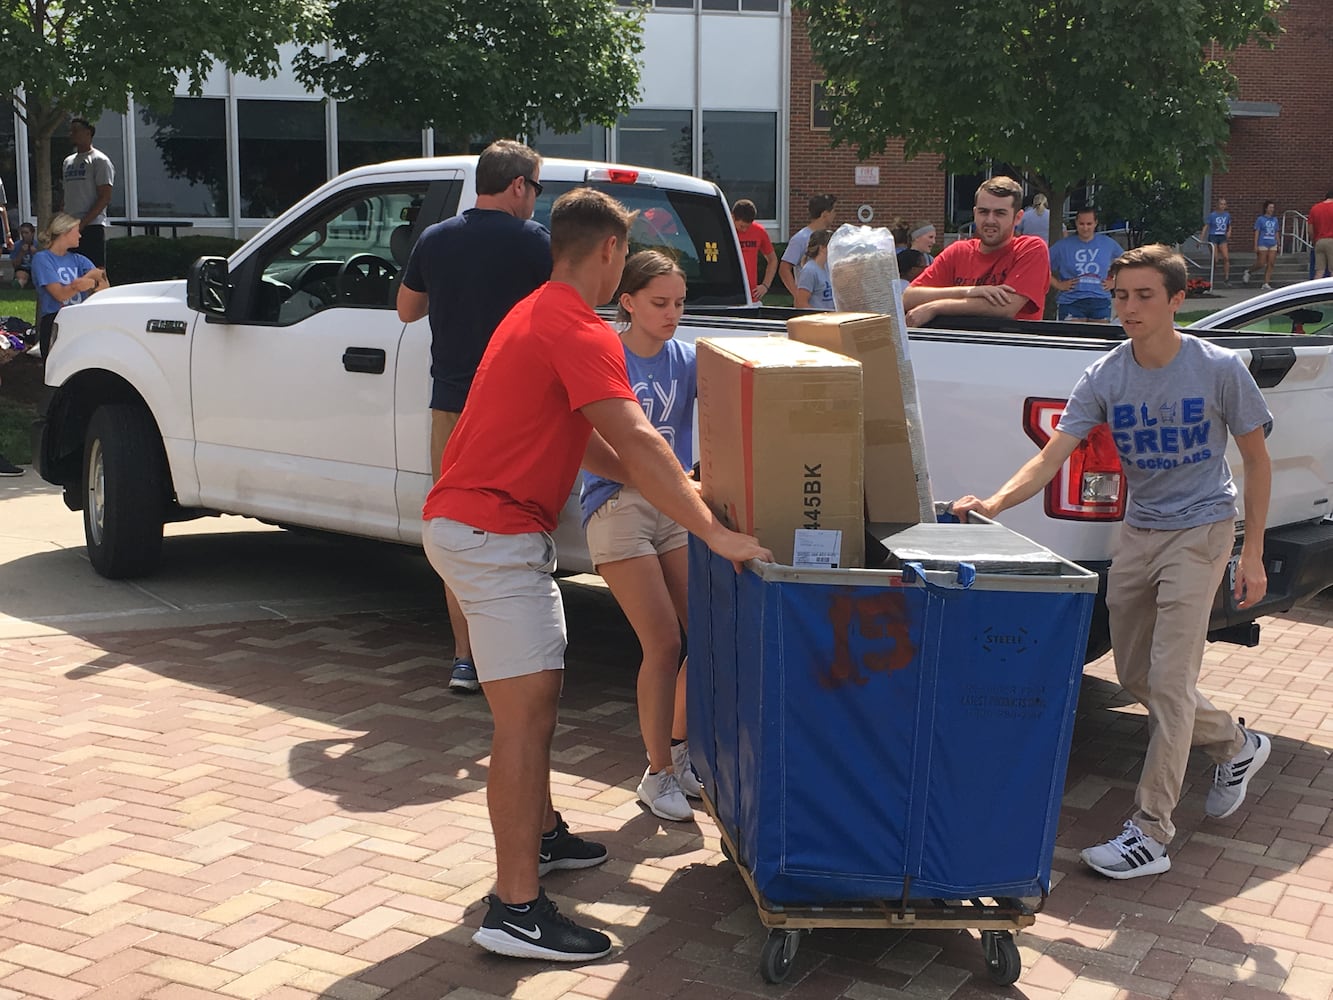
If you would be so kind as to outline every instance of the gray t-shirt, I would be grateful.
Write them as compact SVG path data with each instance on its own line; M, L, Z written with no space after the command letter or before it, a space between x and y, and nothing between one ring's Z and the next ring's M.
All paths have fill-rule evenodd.
M792 265L797 273L801 271L809 241L813 230L808 226L791 236L782 256L781 260Z
M98 186L114 184L114 167L109 157L93 147L86 153L74 152L63 161L64 212L81 219L98 200ZM104 226L108 220L104 209L91 224Z
M1257 385L1237 353L1182 332L1180 349L1167 367L1145 370L1134 359L1131 341L1121 344L1087 368L1074 389L1056 429L1081 439L1102 422L1108 423L1129 485L1125 521L1137 528L1179 530L1236 518L1236 489L1225 456L1229 433L1239 436L1261 427L1271 428L1272 416Z

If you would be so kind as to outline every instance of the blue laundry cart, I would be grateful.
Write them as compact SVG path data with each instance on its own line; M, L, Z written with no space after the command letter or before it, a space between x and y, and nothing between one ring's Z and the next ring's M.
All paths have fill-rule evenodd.
M979 929L991 979L1008 984L1019 978L1019 958L1010 931L1033 923L1036 912L1022 900L1046 895L1097 576L993 522L920 526L883 540L904 557L896 570L806 569L755 563L740 574L692 538L690 554L690 645L688 703L690 748L726 851L741 871L770 932L760 969L771 983L785 978L802 931L818 927L965 927Z

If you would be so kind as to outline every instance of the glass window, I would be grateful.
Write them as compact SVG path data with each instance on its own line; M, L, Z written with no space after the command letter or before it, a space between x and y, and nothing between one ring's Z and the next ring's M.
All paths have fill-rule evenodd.
M746 11L767 12L778 12L780 8L779 4L779 0L741 0L741 8Z
M377 122L363 111L359 111L347 105L337 105L338 137L337 147L339 172L344 172L358 166L398 159L419 157L424 154L421 131Z
M776 219L777 212L777 114L769 112L704 111L703 116L703 176L721 187L729 205L744 197L753 200L760 219Z
M138 214L144 217L227 218L229 214L227 172L225 103L222 98L175 98L169 113L161 114L145 107L135 108L134 129L138 193Z
M1238 324L1230 323L1226 328L1261 334L1333 335L1333 298L1322 298L1294 304L1289 302Z
M19 198L17 179L15 114L12 105L6 101L0 101L0 179L5 189L7 206L16 206ZM17 231L18 224L22 221L16 213L10 213L11 226Z
M112 161L114 172L112 197L106 213L111 217L125 217L124 152L124 116L118 112L107 112L94 122L95 133L92 145ZM63 206L63 160L75 151L68 135L68 119L53 132L50 142L51 156L53 206Z
M649 110L637 109L629 112L620 119L617 129L619 147L617 159L626 164L669 170L689 174L693 173L692 136L692 112L687 110Z
M687 305L745 305L748 299L743 268L738 256L728 209L716 196L675 191L654 186L606 182L589 185L610 195L638 214L630 231L630 253L648 249L660 249L676 260L685 273L687 281ZM533 219L549 227L551 207L556 198L581 184L565 181L547 181L535 207Z
M833 122L833 115L828 106L826 85L824 81L812 81L811 88L810 129L826 131L831 129Z
M601 125L589 125L577 133L559 134L545 128L531 137L531 144L543 157L577 159L603 161L607 160L607 130Z
M290 325L326 308L337 307L393 308L396 291L394 280L399 270L396 244L410 243L426 193L426 183L412 183L350 191L332 205L325 205L262 251L264 263L254 304L252 320Z
M736 11L738 8L738 0L702 0L702 10L727 11Z
M272 218L327 180L325 112L323 101L238 100L237 108L240 185L240 216L246 218Z

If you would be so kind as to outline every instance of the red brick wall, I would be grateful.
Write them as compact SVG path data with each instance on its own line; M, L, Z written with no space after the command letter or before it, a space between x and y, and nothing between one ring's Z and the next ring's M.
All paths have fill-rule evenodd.
M811 82L823 79L823 72L813 64L802 12L792 12L791 116L789 138L789 222L792 233L806 224L808 217L807 201L814 194L831 193L838 198L838 221L857 224L857 208L864 203L873 207L874 215L871 225L890 225L895 216L904 217L912 228L920 221L931 220L943 234L946 175L938 170L939 157L927 154L904 163L902 141L890 141L884 154L862 161L853 147L842 146L832 150L829 132L810 129ZM859 165L879 166L879 186L856 186L854 169Z
M1241 235L1248 234L1251 217L1259 213L1266 198L1277 200L1279 213L1292 208L1305 213L1333 184L1333 103L1333 9L1328 0L1292 0L1280 19L1286 30L1274 50L1251 45L1238 50L1228 61L1239 82L1238 99L1280 104L1279 118L1234 118L1227 150L1228 164L1213 176L1214 194L1227 197Z
M1279 118L1234 118L1227 150L1228 166L1214 175L1213 192L1228 199L1240 233L1248 233L1252 216L1259 213L1266 198L1277 200L1279 212L1294 208L1305 213L1333 184L1333 21L1332 0L1291 0L1281 19L1286 32L1272 51L1252 44L1231 55L1230 64L1239 81L1238 99L1279 103ZM826 192L838 195L840 221L855 221L856 206L866 202L874 208L874 224L888 224L895 215L902 215L912 224L930 218L943 233L946 175L938 170L939 158L929 154L904 164L901 141L890 142L885 153L864 162L881 167L879 187L855 186L856 150L845 147L831 150L829 133L810 129L810 83L824 76L812 60L802 12L792 12L789 220L793 231L805 223L809 195Z

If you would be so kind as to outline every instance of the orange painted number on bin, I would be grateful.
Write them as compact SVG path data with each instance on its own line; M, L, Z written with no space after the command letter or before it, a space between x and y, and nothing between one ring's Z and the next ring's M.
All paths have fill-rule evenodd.
M910 614L905 595L893 592L883 592L870 596L855 597L850 594L836 595L829 603L829 620L833 636L833 659L827 670L818 677L824 688L835 689L850 683L861 685L867 683L869 673L892 673L909 665L916 653L910 634Z

